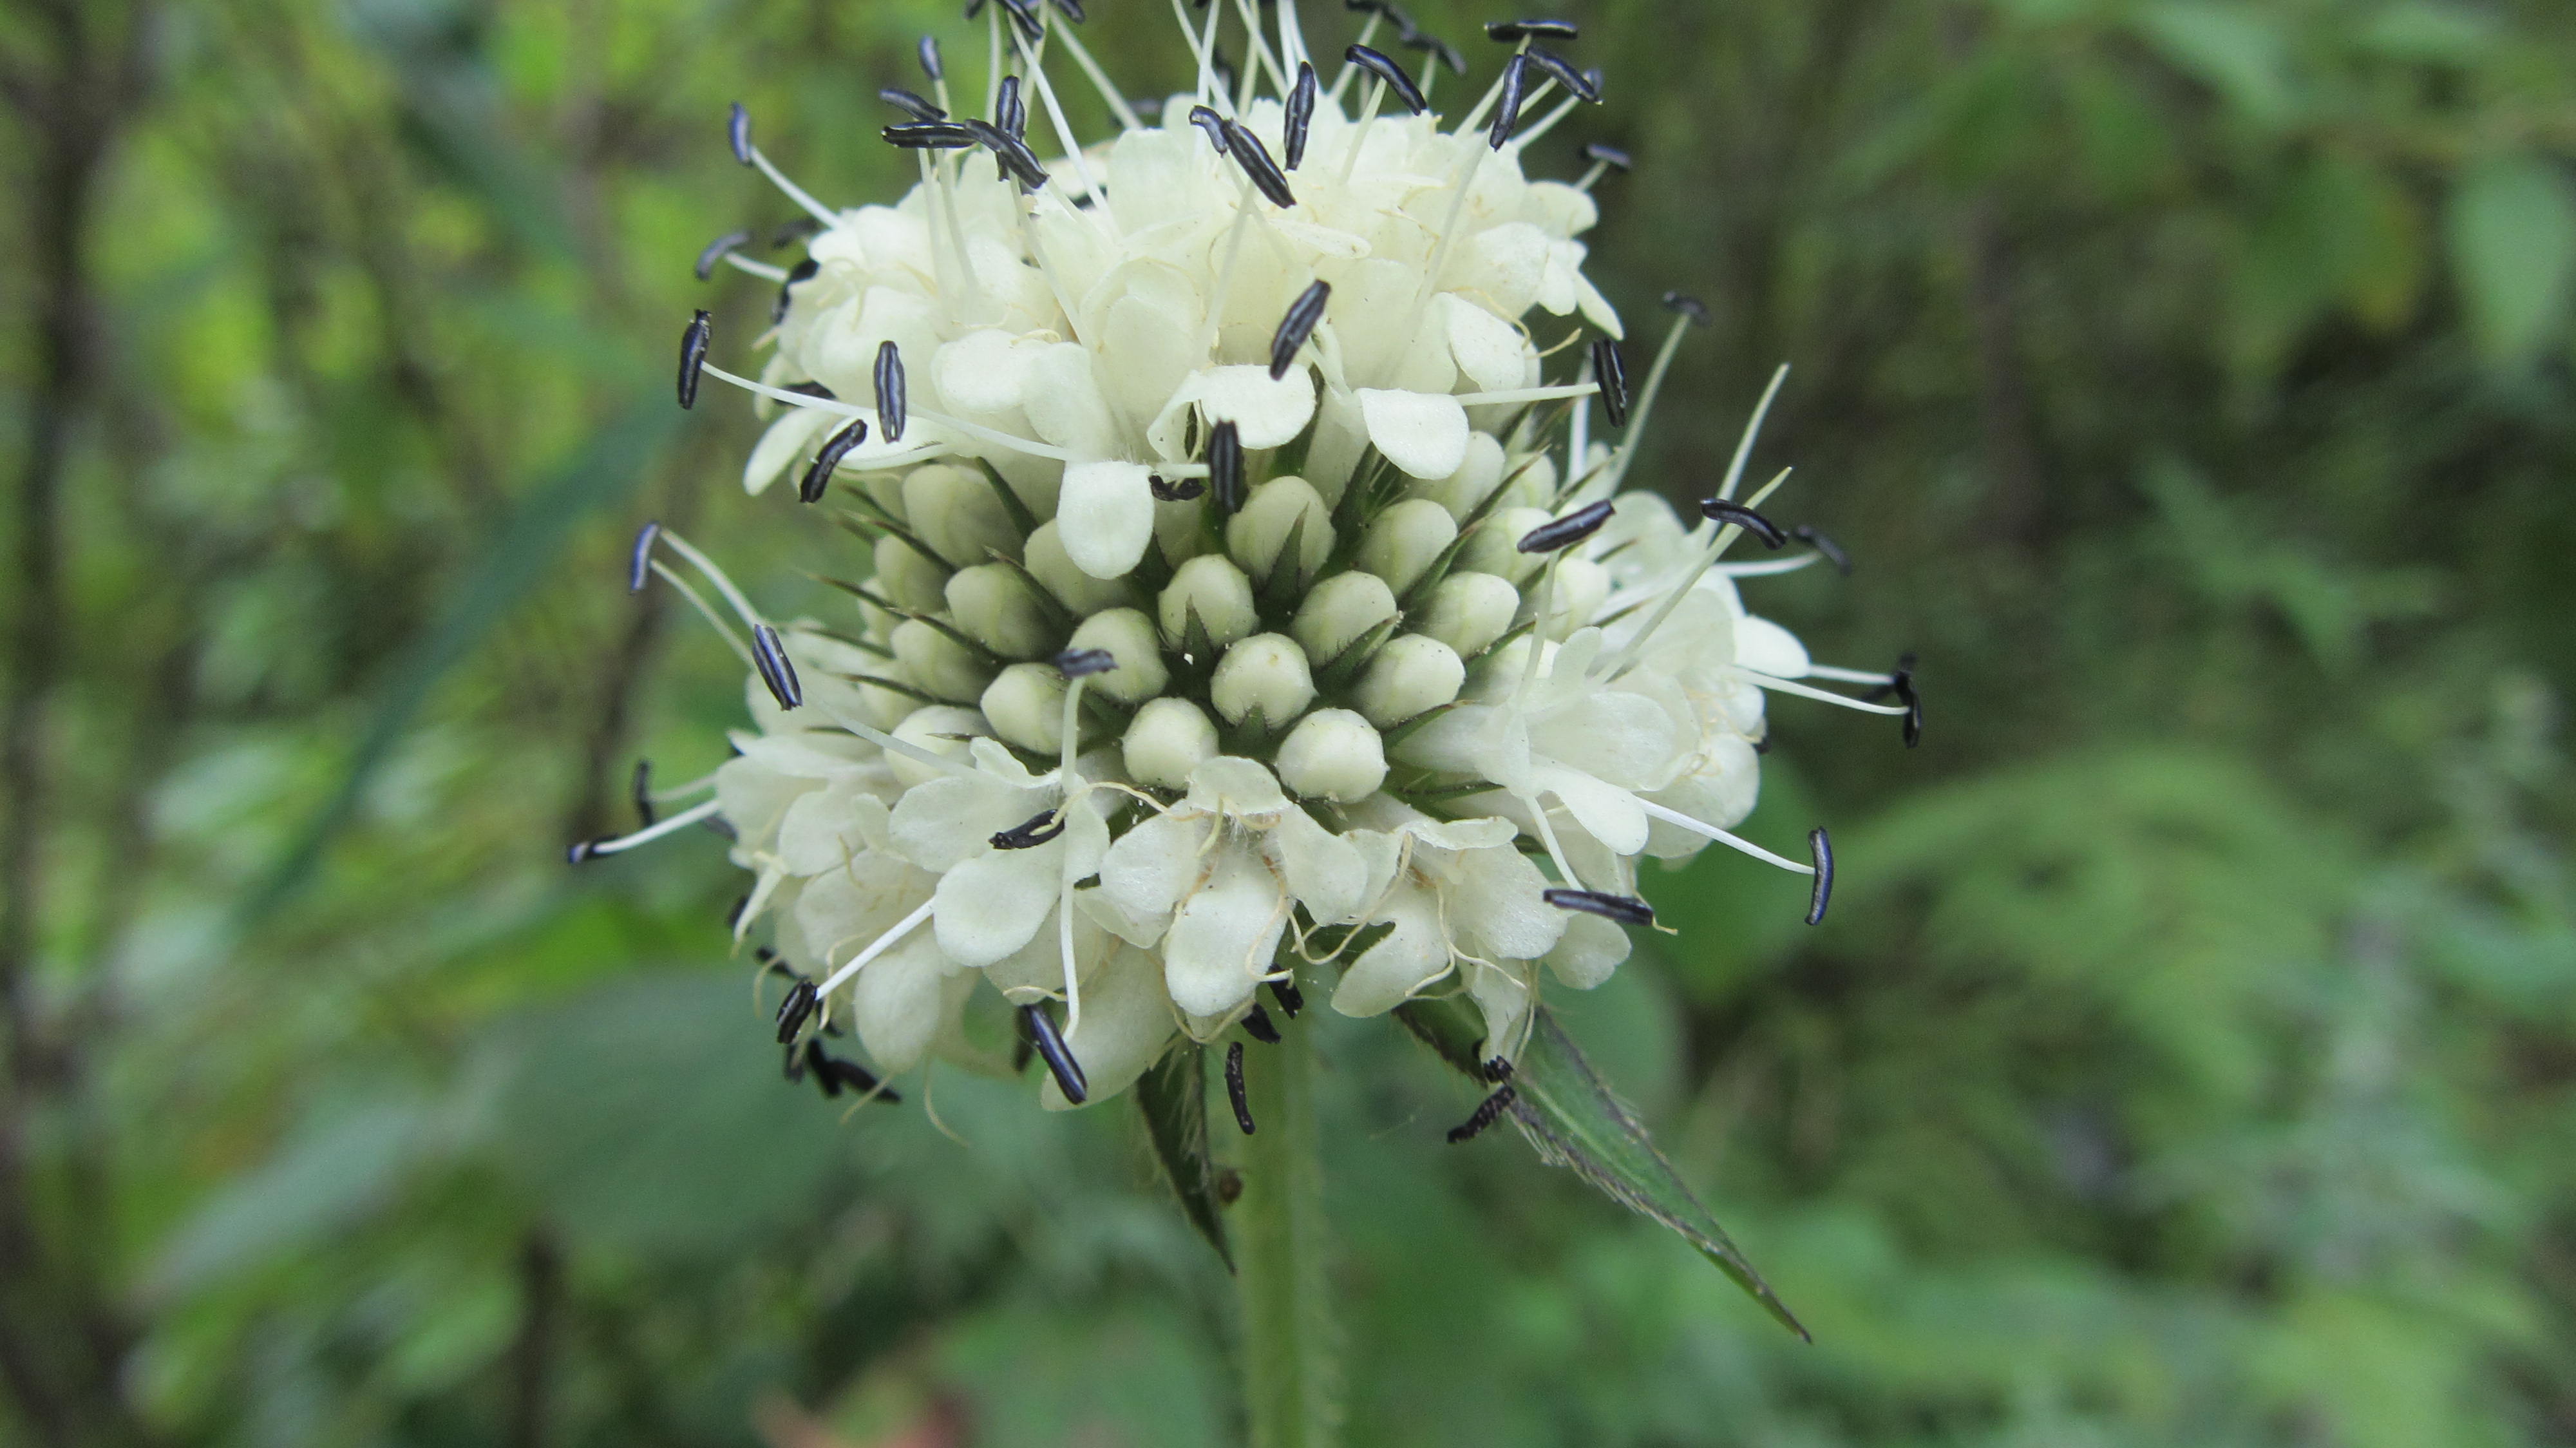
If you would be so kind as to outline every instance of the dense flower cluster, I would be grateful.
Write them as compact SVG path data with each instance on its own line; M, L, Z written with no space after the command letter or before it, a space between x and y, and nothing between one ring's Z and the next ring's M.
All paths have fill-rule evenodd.
M977 1002L1019 1005L1049 1059L1048 1105L1118 1092L1181 1035L1270 1030L1259 991L1293 1012L1313 985L1342 1013L1374 1016L1422 993L1464 990L1484 1014L1487 1055L1514 1056L1545 976L1581 990L1607 979L1651 915L1635 887L1637 864L1728 843L1830 885L1823 831L1808 862L1778 859L1727 833L1755 804L1768 691L1907 713L1908 677L1815 667L1793 636L1743 609L1735 580L1811 564L1833 546L1723 562L1738 537L1788 541L1738 490L1743 453L1697 519L1621 484L1690 302L1631 407L1615 312L1582 272L1600 164L1577 185L1524 177L1522 150L1599 85L1535 42L1571 34L1552 22L1495 28L1513 46L1502 77L1461 122L1447 125L1396 61L1356 45L1335 84L1320 82L1287 4L1239 78L1219 70L1210 18L1196 87L1161 104L1157 125L1105 90L1123 129L1087 148L1068 133L1044 63L1052 46L1099 74L1060 17L1018 4L992 14L998 65L968 121L926 41L932 98L889 91L923 179L899 204L830 211L777 178L819 221L805 264L779 274L719 243L708 256L783 282L765 364L750 378L714 366L704 312L683 347L683 402L707 375L753 390L771 419L742 476L753 494L793 476L872 549L850 619L772 627L709 560L657 529L638 542L636 578L692 567L746 624L752 718L704 803L642 835L576 847L602 854L697 819L720 819L755 882L736 928L766 927L796 986L781 1034L793 1043L812 1012L849 1025L877 1071L903 1073L935 1054L990 1059ZM1876 686L1899 702L1867 704L1800 682L1815 677ZM1057 159L1042 164L1027 135L1033 100ZM736 153L776 175L736 111ZM1590 436L1597 402L1625 443Z

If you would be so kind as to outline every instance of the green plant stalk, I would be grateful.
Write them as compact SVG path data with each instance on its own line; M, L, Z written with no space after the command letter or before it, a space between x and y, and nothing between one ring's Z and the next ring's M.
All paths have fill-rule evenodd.
M1242 1368L1252 1448L1327 1448L1339 1442L1340 1406L1339 1342L1331 1314L1326 1273L1327 1232L1322 1195L1321 1141L1314 1099L1314 1066L1311 1031L1283 1021L1283 1041L1275 1047L1253 1046L1246 1064L1246 1098L1257 1131L1242 1142L1243 1193L1231 1212L1243 1321Z

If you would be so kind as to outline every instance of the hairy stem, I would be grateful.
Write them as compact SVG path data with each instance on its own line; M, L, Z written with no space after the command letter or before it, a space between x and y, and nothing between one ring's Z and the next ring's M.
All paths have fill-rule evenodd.
M1325 1448L1339 1441L1340 1385L1337 1336L1331 1317L1325 1269L1327 1234L1322 1195L1321 1143L1315 1108L1311 1030L1283 1021L1284 1039L1277 1047L1254 1047L1245 1075L1247 1103L1258 1130L1243 1143L1243 1193L1233 1209L1243 1323L1243 1375L1252 1448Z

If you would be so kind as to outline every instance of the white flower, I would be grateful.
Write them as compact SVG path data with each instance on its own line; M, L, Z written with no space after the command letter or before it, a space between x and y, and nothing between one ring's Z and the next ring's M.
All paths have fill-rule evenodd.
M1593 439L1595 373L1625 329L1582 270L1596 209L1584 187L1525 177L1521 147L1574 108L1537 95L1502 145L1473 123L1325 92L1300 138L1275 94L1237 108L1207 70L1148 123L1088 146L1060 133L1043 47L1012 45L1043 175L1015 151L921 152L923 180L896 204L831 211L761 164L822 226L796 272L733 260L784 285L756 379L707 363L705 322L690 328L683 393L703 375L750 388L770 421L741 473L751 493L827 492L872 543L850 567L853 613L783 632L686 540L647 530L637 561L685 587L753 667L752 718L705 800L635 835L576 846L580 859L721 821L755 881L738 929L764 927L883 1071L991 1055L967 1044L974 1010L1017 1007L1061 1067L1041 1089L1049 1107L1116 1094L1183 1034L1206 1042L1251 1015L1260 984L1331 971L1334 1008L1374 1016L1424 993L1463 990L1483 1011L1490 1053L1515 1054L1545 983L1589 989L1626 958L1640 858L1685 856L1714 841L1829 880L1821 830L1810 864L1781 859L1727 832L1755 802L1766 694L1786 692L1897 714L1914 709L1910 678L1816 665L1789 632L1744 610L1735 586L1816 556L1725 557L1744 529L1785 544L1769 520L1734 503L1752 430L1699 525L1622 484L1685 322L1666 336L1616 447ZM1275 53L1247 75L1270 79L1305 58L1291 22ZM1897 705L1842 698L1820 682L1893 689ZM985 91L941 87L941 105L963 110Z

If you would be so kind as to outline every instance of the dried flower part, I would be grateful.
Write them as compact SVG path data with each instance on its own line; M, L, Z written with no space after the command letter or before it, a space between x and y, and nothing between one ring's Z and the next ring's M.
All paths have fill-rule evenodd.
M742 474L755 495L790 473L865 545L845 617L776 625L684 538L653 528L637 539L630 582L663 573L730 632L749 663L752 719L704 802L573 852L584 860L707 822L756 878L734 929L766 929L795 984L779 1038L846 1022L873 1071L811 1051L790 1062L864 1091L938 1053L975 1055L964 1015L1006 1001L1055 1107L1118 1095L1176 1036L1277 1038L1256 993L1302 1008L1290 966L1309 961L1344 1014L1376 1015L1424 992L1463 992L1481 1011L1498 1074L1521 1053L1541 988L1599 985L1653 920L1637 867L1720 843L1813 878L1820 919L1833 868L1822 830L1798 862L1731 834L1755 800L1768 694L1787 693L1921 721L1915 677L1817 666L1789 632L1745 610L1737 580L1845 558L1821 533L1772 522L1767 488L1738 499L1753 433L1695 519L1623 484L1683 329L1707 311L1688 298L1634 395L1621 357L1622 319L1584 275L1590 185L1527 178L1523 149L1600 88L1534 40L1572 41L1565 22L1523 19L1492 30L1516 47L1481 104L1443 116L1395 60L1355 45L1356 87L1322 87L1300 44L1246 78L1294 81L1245 105L1210 54L1191 88L1109 138L1069 137L1041 38L1077 11L1013 0L1014 73L990 90L950 89L934 45L921 58L941 102L889 88L888 142L917 151L924 180L896 204L829 209L776 172L736 112L731 143L816 221L756 367L726 370L701 312L683 340L681 400L709 378L756 392L770 419ZM1744 561L1725 556L1744 532L1798 551ZM944 110L967 94L991 98L989 118ZM1462 1133L1509 1109L1506 1086ZM1833 692L1833 683L1885 690L1887 703Z

